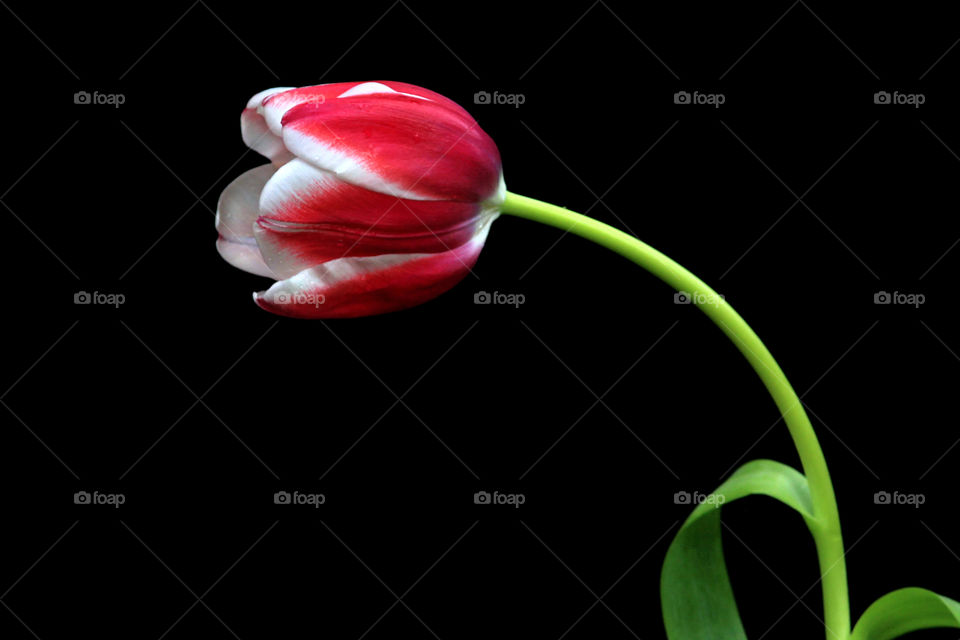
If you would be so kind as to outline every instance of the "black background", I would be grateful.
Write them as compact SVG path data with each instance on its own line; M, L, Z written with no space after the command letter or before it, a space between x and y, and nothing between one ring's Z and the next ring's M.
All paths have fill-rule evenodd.
M465 105L499 144L509 189L585 212L638 235L714 285L753 324L804 399L831 466L843 520L854 616L886 591L914 584L959 597L955 391L960 375L960 339L954 303L960 221L956 214L958 28L943 5L803 2L678 4L667 10L618 2L557 4L297 3L44 4L5 0L0 35L7 46L2 214L5 326L0 469L6 513L0 578L1 638L268 638L663 637L658 595L659 570L667 545L691 507L674 503L675 492L710 492L741 462L763 457L799 464L775 408L743 358L695 308L673 303L673 291L621 258L555 230L505 216L495 223L474 275L437 300L403 313L346 321L293 321L261 312L249 298L265 282L224 264L214 249L213 211L220 191L236 175L263 162L239 140L238 116L249 95L267 87L353 80L398 79L432 88ZM725 511L727 559L749 637L820 637L823 631L814 547L799 518L780 504L757 497ZM281 490L324 493L322 508L272 504ZM473 504L479 490L524 494L521 508ZM72 504L81 490L125 495L121 508ZM674 104L676 91L724 94L722 107ZM873 104L876 91L923 94L922 107ZM124 294L122 307L73 304L79 291ZM924 294L922 307L873 304L879 291ZM473 304L479 291L523 294L522 307ZM874 504L877 491L923 495L922 507ZM523 95L522 106L473 104L477 91ZM124 95L122 106L73 103L77 91Z

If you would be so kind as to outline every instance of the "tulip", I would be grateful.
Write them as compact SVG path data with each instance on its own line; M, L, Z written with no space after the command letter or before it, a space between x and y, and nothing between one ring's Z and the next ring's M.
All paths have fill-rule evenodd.
M254 294L255 302L264 309L285 316L308 318L343 318L378 314L407 308L434 298L452 287L472 270L506 194L497 146L465 110L451 100L429 90L398 82L367 82L270 89L252 96L240 118L243 142L272 161L238 176L222 193L217 207L218 252L233 266L277 281L269 288Z

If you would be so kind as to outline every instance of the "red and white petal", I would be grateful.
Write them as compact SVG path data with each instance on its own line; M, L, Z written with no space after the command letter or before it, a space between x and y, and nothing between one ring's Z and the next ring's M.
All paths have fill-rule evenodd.
M275 94L290 91L296 89L295 87L276 87L261 91L253 95L248 101L246 108L256 110L266 99Z
M442 95L419 86L399 82L387 81L367 81L369 82L353 83L352 87L337 95L337 99L350 98L361 95L384 94L398 94L439 103L460 111L464 111L457 103Z
M302 103L286 111L282 121L281 137L288 151L320 168L332 172L345 181L379 192L408 199L481 202L496 192L500 173L500 157L496 145L466 112L459 107L397 92L389 93L360 93L341 99ZM267 103L284 95L269 98Z
M389 81L336 83L299 88L276 88L263 91L251 98L241 118L243 138L246 144L279 165L286 163L296 154L306 158L320 168L331 171L348 181L380 192L410 199L482 200L488 197L500 163L496 147L466 111L446 97L415 85ZM301 124L301 128L315 132L310 141L294 149L284 137L284 123L333 111L368 112L370 104L377 105L385 102L400 103L420 102L423 108L394 108L392 115L406 121L406 127L384 143L375 141L371 152L369 139L357 144L347 144L337 129L344 129L343 122L331 127L327 118L313 118L312 127ZM416 127L418 117L432 127ZM415 157L405 155L411 148L419 150ZM467 195L463 189L472 183L475 189ZM450 178L459 173L461 181L453 184ZM479 156L479 161L472 167L469 158ZM437 130L443 130L449 135L437 138ZM394 127L391 123L380 123L390 129ZM324 144L326 139L340 144ZM397 175L397 167L407 170ZM413 140L402 141L404 134ZM440 194L435 189L446 185Z
M339 99L353 97L359 95L384 94L399 94L420 99L428 99L423 96L413 93L403 91L399 91L381 82L372 81L370 82L364 82L356 84L345 91L336 96Z
M460 106L450 99L440 94L418 86L402 82L386 81L369 81L371 82L352 83L355 85L336 97L341 98L351 97L355 95L395 92L410 95L449 106L453 108L463 110Z
M274 93L264 98L257 107L258 112L262 115L270 131L276 136L280 136L282 128L281 123L283 117L288 110L302 104L321 104L356 85L358 83L333 83L327 84L296 88Z
M285 148L281 139L270 131L262 115L258 112L258 108L265 99L274 94L290 90L290 87L278 87L259 92L251 97L241 115L241 135L244 142L248 147L266 157L279 166L293 157Z
M217 205L216 226L219 235L217 243L218 252L230 264L243 270L268 277L276 277L263 260L254 237L254 225L259 214L259 201L261 191L276 171L276 167L270 163L245 172L228 185L221 195Z
M366 257L351 257L335 260L304 270L290 278L277 282L266 291L254 293L254 300L263 309L284 316L303 318L348 318L380 314L408 308L425 302L450 289L468 273L475 263L484 243L490 224L485 224L475 237L465 244L449 251L435 254L394 254Z
M241 135L244 143L251 149L269 159L275 164L279 166L290 160L295 156L286 149L281 138L273 134L267 127L262 116L253 109L245 109L241 115Z
M344 257L400 253L438 253L466 243L473 236L481 221L482 206L477 203L405 200L372 191L344 182L332 174L297 159L280 168L264 187L259 204L260 215L254 227L254 233L266 263L279 278L290 277L308 267Z
M247 106L257 109L264 119L270 131L278 137L281 133L283 116L291 109L305 103L322 104L330 100L374 93L400 93L430 101L440 102L456 106L453 102L437 93L405 83L379 81L377 82L359 82L331 83L298 88L291 88L262 92L250 100L260 98L257 102Z

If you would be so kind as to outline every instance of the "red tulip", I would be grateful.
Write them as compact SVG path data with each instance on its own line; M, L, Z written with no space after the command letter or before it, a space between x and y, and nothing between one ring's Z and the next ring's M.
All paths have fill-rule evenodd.
M473 267L505 195L499 152L494 142L461 107L437 93L409 84L390 82L328 84L297 89L277 88L255 94L240 116L243 141L273 162L240 175L223 191L217 209L218 251L229 263L243 270L278 280L269 289L254 294L254 301L265 310L287 316L307 318L357 317L408 308L434 298L459 282Z

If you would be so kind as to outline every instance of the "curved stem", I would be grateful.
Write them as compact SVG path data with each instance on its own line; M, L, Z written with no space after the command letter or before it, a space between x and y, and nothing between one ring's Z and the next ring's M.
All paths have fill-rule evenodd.
M692 302L712 320L736 346L760 377L781 413L798 452L810 489L815 520L810 527L815 540L821 574L827 639L846 640L850 634L850 618L845 561L837 504L825 459L810 421L798 397L783 372L761 340L733 308L700 279L673 260L634 237L601 222L563 208L509 192L502 208L503 213L525 218L559 228L597 243L631 260L674 288L689 295Z

